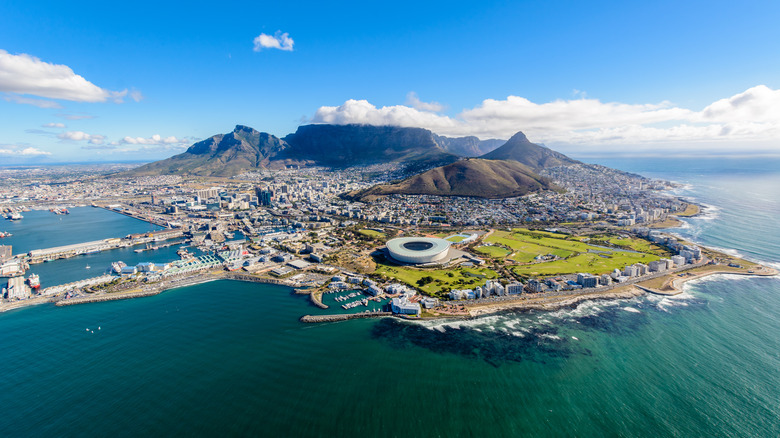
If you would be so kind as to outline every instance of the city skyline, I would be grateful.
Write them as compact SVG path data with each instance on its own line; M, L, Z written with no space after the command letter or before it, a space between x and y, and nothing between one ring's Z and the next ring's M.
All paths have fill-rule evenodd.
M689 2L683 5L666 2L648 5L552 3L544 4L493 2L479 5L442 3L398 4L391 9L362 5L193 5L189 9L158 4L126 10L109 5L10 2L0 7L5 24L0 31L0 101L3 111L0 156L4 162L31 162L156 160L182 152L193 142L244 124L281 137L308 123L361 123L424 127L442 135L505 139L521 130L533 141L578 157L601 154L776 155L780 121L779 58L775 55L780 31L774 25L780 9L772 1L743 4Z

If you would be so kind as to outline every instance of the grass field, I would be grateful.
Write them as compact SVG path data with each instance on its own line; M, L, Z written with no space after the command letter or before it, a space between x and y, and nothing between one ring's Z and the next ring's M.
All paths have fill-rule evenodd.
M499 246L495 246L481 245L483 246L476 247L475 251L488 257L493 258L502 259L511 254L511 251Z
M608 273L616 269L622 269L627 265L638 263L642 263L646 264L652 261L660 259L660 257L649 254L641 254L619 251L615 251L607 254L599 253L582 253L574 256L567 259L535 264L512 267L512 271L519 275L530 276L537 276L571 274L583 272L587 273L598 274Z
M699 213L700 209L697 205L693 204L688 204L686 208L687 209L682 212L680 212L675 214L676 216L687 217L693 216Z
M489 243L496 243L511 248L515 253L512 259L522 263L531 262L536 256L541 255L553 254L563 258L571 256L575 252L587 251L587 245L577 241L570 241L559 238L562 235L556 235L552 233L538 232L524 232L527 230L513 230L512 232L502 231L496 231L484 240ZM558 236L558 238L549 237L546 235Z
M461 267L453 269L421 269L392 265L378 260L375 274L380 274L411 286L422 289L425 293L434 296L442 296L442 288L454 289L463 288L472 288L483 285L487 279L493 279L498 277L498 274L493 270L485 268L463 268ZM418 286L417 281L424 277L430 277L435 280L423 286Z
M495 231L485 239L485 243L491 243L497 246L481 246L475 250L494 259L509 258L524 265L511 268L515 273L525 276L542 276L586 272L596 274L607 273L616 268L621 269L627 265L640 262L645 264L668 254L664 249L640 238L620 238L616 236L605 236L601 239L593 238L592 243L596 245L616 245L639 253L617 250L611 250L594 246L588 242L582 242L583 238L541 231L521 229L515 229L511 231ZM559 260L537 263L532 263L537 255L557 255ZM507 252L508 247L511 251Z
M384 239L388 236L384 233L373 230L366 229L362 229L357 231L359 232L357 233L376 239Z
M613 245L618 246L640 252L666 256L671 254L666 250L646 240L632 237L630 238L612 238L608 241Z

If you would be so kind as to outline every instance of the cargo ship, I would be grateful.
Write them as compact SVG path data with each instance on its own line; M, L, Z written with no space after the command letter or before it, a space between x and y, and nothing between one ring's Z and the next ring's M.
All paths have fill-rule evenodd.
M27 284L34 290L36 290L40 288L40 280L38 275L36 274L31 274L27 279Z

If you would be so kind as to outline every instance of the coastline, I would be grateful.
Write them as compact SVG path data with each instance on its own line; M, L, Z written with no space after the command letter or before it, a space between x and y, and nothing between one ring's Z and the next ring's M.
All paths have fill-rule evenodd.
M508 311L538 310L551 311L573 306L585 301L596 300L630 299L649 293L667 296L682 294L684 283L714 275L736 275L763 277L778 276L778 270L755 264L749 273L746 268L732 268L715 265L707 265L692 268L682 273L673 273L654 279L615 288L610 290L548 297L536 297L520 296L516 299L500 302L482 304L464 305L468 314L462 315L435 314L421 319L473 318ZM54 297L38 297L27 300L0 305L0 313L11 310L52 302L58 307L81 304L138 298L156 295L168 290L220 280L230 280L282 285L290 287L295 286L285 281L219 271L206 271L193 276L153 284L120 292L110 292L65 299ZM325 322L338 321L370 316L352 316L357 314L329 314L307 319L303 322ZM328 308L320 301L309 292L311 303L320 308Z
M682 294L684 283L709 276L722 274L765 277L778 275L778 270L741 259L735 259L741 262L740 267L717 264L701 264L648 279L617 286L609 289L559 295L535 297L527 294L501 301L485 303L457 303L462 309L456 314L448 314L447 310L439 311L434 310L420 319L430 319L472 318L507 311L537 310L548 311L575 306L581 302L591 300L630 299L648 293L665 296ZM123 285L93 294L64 299L59 296L42 296L15 302L0 304L0 313L10 310L52 302L57 306L64 306L144 297L156 295L167 290L220 280L231 280L281 285L293 288L298 285L293 282L213 269L182 277L166 279L152 284ZM349 316L354 314L340 314L336 313L300 319L305 322L323 322L338 321L379 315ZM309 295L310 302L317 307L324 309L329 308L321 300L321 291L293 289L294 294Z
M469 317L475 317L507 311L530 310L541 310L550 311L572 306L584 301L595 300L629 299L649 293L665 296L673 296L683 293L683 285L687 282L713 275L734 275L764 277L771 277L780 274L778 270L760 265L754 265L751 269L743 268L732 268L715 265L705 265L698 267L694 267L681 273L671 273L658 278L620 287L607 291L595 291L590 293L538 298L519 298L515 300L498 303L482 304L467 306ZM657 283L661 279L661 286L656 288L647 285Z
M624 287L602 292L593 292L586 294L578 294L541 298L521 299L501 303L476 305L468 307L469 317L473 318L503 312L533 310L552 311L567 307L572 307L584 301L598 300L628 299L637 297L645 294L645 292L632 285Z

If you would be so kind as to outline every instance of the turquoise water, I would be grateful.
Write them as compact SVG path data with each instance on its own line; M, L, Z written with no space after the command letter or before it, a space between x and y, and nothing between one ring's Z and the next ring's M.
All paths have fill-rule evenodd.
M684 295L672 298L651 296L622 301L590 302L562 311L505 314L461 322L409 324L391 318L306 326L296 320L301 314L321 312L284 287L221 281L171 291L149 298L58 308L46 305L0 314L0 363L4 372L0 382L0 436L128 436L151 435L205 436L226 435L299 436L779 436L780 432L780 282L777 278L740 278L720 276L689 284ZM753 211L775 212L779 201L761 181L777 181L777 173L686 173L684 168L676 174L679 181L706 183L686 189L686 194L716 207L678 232L771 263L780 259L774 232L751 241L753 235L776 225ZM735 179L757 190L749 195L734 187Z
M86 207L69 208L70 215L56 215L46 210L35 210L23 213L24 219L17 221L0 220L0 231L12 232L13 236L9 238L0 239L0 244L7 245L12 245L14 254L25 253L35 249L42 249L109 238L124 237L129 234L139 233L163 229L161 227L100 208Z
M56 215L46 210L36 210L23 213L24 219L17 221L0 221L0 230L12 232L13 237L0 239L0 244L12 246L14 254L25 253L31 250L47 248L128 235L162 229L162 227L99 208L85 207L69 208L70 215ZM81 255L71 258L32 265L26 276L33 273L38 274L43 288L55 285L63 284L101 275L116 261L123 261L129 265L135 265L142 262L164 263L180 259L176 252L180 247L177 245L135 254L134 250L143 246L132 247ZM197 253L193 248L189 251Z

